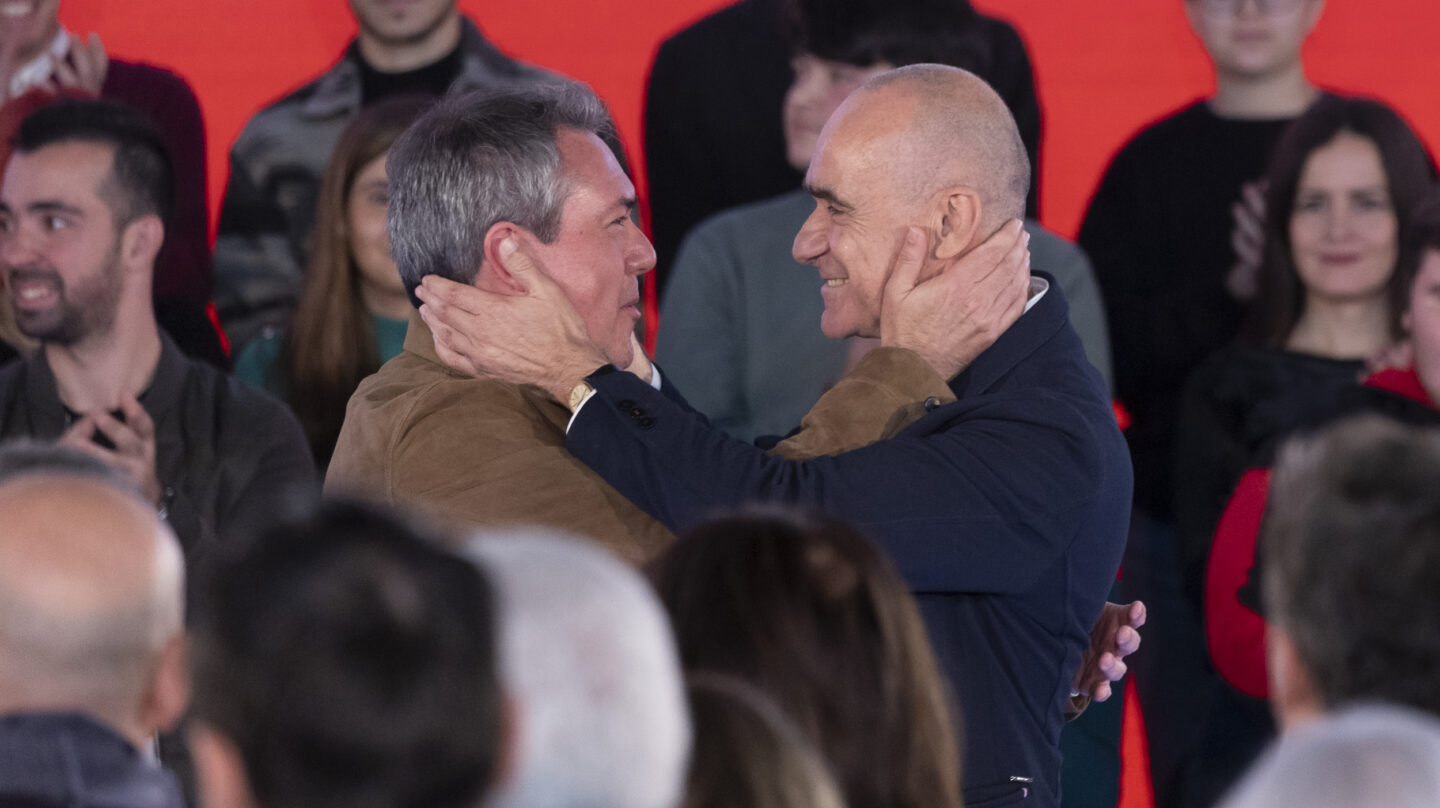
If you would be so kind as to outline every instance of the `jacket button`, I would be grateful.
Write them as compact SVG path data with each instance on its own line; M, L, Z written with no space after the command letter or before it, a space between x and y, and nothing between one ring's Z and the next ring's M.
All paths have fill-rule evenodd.
M655 423L655 418L648 416L638 418L637 423L641 429L646 430L651 429Z
M617 408L624 410L629 410L636 406L634 400L624 399L616 403Z
M927 412L932 411L940 406L941 403L939 397L931 396L925 399L923 403L924 408Z

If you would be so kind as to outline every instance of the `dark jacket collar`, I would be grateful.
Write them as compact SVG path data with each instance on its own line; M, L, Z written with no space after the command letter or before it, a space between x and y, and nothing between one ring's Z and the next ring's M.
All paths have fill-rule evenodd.
M173 776L145 757L122 736L100 722L79 713L26 713L0 716L0 804L18 803L95 808L183 808L183 801Z
M985 351L966 368L949 381L949 386L957 398L985 392L1057 333L1067 322L1068 306L1055 279L1047 273L1037 271L1032 273L1045 279L1050 284L1046 293Z

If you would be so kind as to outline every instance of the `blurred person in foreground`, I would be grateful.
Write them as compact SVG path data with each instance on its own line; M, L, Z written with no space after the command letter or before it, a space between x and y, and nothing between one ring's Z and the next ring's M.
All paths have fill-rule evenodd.
M473 808L503 772L507 732L496 666L496 630L491 588L474 566L442 548L439 539L384 512L345 502L330 502L304 514L282 518L247 540L228 546L203 573L191 629L195 701L190 740L206 808L396 808Z
M178 722L189 697L184 651L184 564L177 540L127 478L104 463L77 450L21 441L0 448L0 612L0 805L39 808L103 805L109 808L181 808L185 805L178 782L154 759L155 736Z
M671 808L680 803L691 746L691 726L674 642L663 608L644 578L611 554L588 542L539 528L478 532L462 544L462 553L475 562L494 585L499 633L499 678L515 711L511 772L486 803L487 808L552 808L559 805L591 808Z

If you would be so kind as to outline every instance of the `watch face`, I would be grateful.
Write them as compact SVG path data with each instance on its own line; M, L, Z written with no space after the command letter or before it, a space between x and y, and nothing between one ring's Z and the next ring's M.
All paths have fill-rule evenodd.
M587 382L583 381L573 387L570 393L568 406L573 413L584 401L587 395L593 391L593 387Z

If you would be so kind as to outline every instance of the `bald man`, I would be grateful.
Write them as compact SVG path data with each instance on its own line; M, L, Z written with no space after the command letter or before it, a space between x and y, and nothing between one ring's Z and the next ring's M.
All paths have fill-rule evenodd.
M105 468L56 470L29 466L1 483L0 487L0 627L0 804L34 806L106 805L115 808L181 808L184 804L176 781L145 752L158 732L171 727L183 712L188 696L183 649L183 562L178 541L143 498L106 479Z
M428 278L421 294L440 356L457 369L538 385L574 409L565 447L638 505L678 532L714 509L756 499L800 503L854 521L888 551L917 597L941 662L960 700L965 726L965 803L1059 805L1059 734L1070 683L1117 569L1127 524L1132 481L1128 454L1110 409L1106 387L1068 323L1065 300L1049 277L973 260L975 255L1017 242L1030 168L1013 121L1000 98L977 77L956 68L916 65L878 75L845 101L822 130L805 182L817 205L793 243L796 260L818 267L825 307L821 327L829 337L870 336L882 341L801 421L835 431L822 443L856 450L801 459L782 459L712 430L671 388L653 389L643 363L619 373L588 341L544 270L518 248L506 258L528 291L508 298ZM976 326L998 321L999 336Z

